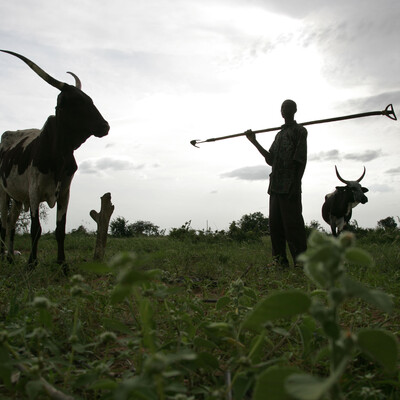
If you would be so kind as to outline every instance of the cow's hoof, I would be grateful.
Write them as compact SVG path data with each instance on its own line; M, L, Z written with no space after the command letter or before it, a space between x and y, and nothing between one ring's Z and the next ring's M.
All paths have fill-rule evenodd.
M36 267L38 265L38 261L36 260L29 260L28 263L27 267L28 271L33 271Z
M68 276L70 271L69 266L65 261L57 261L57 262L61 267L61 269L63 273L66 277Z

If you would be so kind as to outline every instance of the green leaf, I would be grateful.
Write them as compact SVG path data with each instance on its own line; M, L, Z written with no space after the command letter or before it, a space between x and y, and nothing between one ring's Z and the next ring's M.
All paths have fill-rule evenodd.
M361 249L353 247L346 249L345 256L346 260L350 263L368 267L370 267L374 265L374 263L373 259L369 253Z
M43 383L39 380L32 380L27 383L25 387L25 390L30 400L31 399L35 399L38 395L39 393L43 392Z
M121 286L115 286L111 294L111 304L114 304L119 303L125 300L125 298L129 296L131 293L131 287Z
M201 349L202 348L214 349L218 347L214 342L200 337L196 337L193 339L193 343L197 350Z
M313 262L311 263L306 263L304 266L304 270L306 275L319 287L323 289L328 287L329 277L326 270L325 269L323 264L319 262Z
M311 375L305 374L293 374L287 378L285 383L285 387L288 393L293 395L296 399L303 400L319 400L330 388L330 382L328 382L328 379L323 379L315 377Z
M12 361L9 355L8 351L4 345L0 344L0 381L4 381L3 382L8 388L11 384L12 364Z
M253 300L257 300L257 296L256 292L252 289L248 287L244 287L244 294L249 297L253 299Z
M297 399L302 400L318 400L332 388L339 380L346 368L349 359L345 356L337 368L328 378L324 379L307 374L293 374L288 377L285 382L285 387L286 391Z
M296 315L307 312L310 306L311 301L308 295L302 292L295 290L289 290L287 291L277 292L260 301L248 315L243 322L242 328L245 328L256 331L260 330L266 322L276 320L282 318L290 318Z
M216 304L216 310L220 310L227 306L231 301L232 300L228 297L226 296L219 299Z
M248 398L246 395L249 390L254 384L254 377L250 376L246 373L244 372L239 374L238 374L232 386L233 396L234 399L244 399Z
M49 329L50 328L52 327L52 320L50 312L46 309L40 309L39 312L39 320L42 325Z
M326 235L319 232L317 230L313 230L310 235L308 239L308 243L310 248L328 243L330 238Z
M123 323L115 319L103 317L102 321L105 329L108 330L116 332L125 333L123 334L131 335L133 330Z
M285 381L287 377L299 371L299 370L293 367L280 367L274 366L269 368L263 372L257 377L252 399L253 400L289 400L295 398L290 395L286 393L284 386Z
M395 371L398 357L398 348L396 339L392 334L384 330L370 329L363 329L358 334L358 347L365 353L381 364L387 371Z
M129 267L122 270L119 274L117 280L120 285L136 285L147 282L153 280L158 273L158 270L144 271L133 267Z
M212 370L218 370L219 368L219 362L217 358L213 355L211 353L203 352L202 352L197 354L196 364L197 364L199 368L202 368Z
M104 274L108 273L113 272L113 269L109 266L105 264L92 262L93 263L88 263L82 264L78 267L81 269L85 271L100 274Z
M358 297L369 303L374 306L379 308L385 312L388 313L392 312L393 308L393 302L392 297L381 291L374 289L370 289L355 281L346 276L342 277L342 284L347 293L347 295L351 296Z
M265 342L265 331L263 331L258 335L254 337L250 345L250 350L248 354L248 357L252 360L250 361L254 364L261 361L263 353L261 349Z
M118 385L116 382L110 379L101 379L97 381L90 385L90 389L95 390L111 390L115 389Z
M298 328L302 342L303 352L302 356L305 357L311 352L311 344L314 338L314 334L316 331L316 323L314 319L309 316L305 316L303 319L302 323L298 326Z

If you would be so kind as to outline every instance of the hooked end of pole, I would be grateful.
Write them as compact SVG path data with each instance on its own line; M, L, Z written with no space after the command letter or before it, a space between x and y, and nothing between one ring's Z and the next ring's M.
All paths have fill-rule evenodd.
M199 146L197 146L197 144L199 140L191 140L190 143L191 145L197 148L199 148Z
M393 108L393 106L394 105L390 104L382 111L382 114L393 120L397 120L397 118Z

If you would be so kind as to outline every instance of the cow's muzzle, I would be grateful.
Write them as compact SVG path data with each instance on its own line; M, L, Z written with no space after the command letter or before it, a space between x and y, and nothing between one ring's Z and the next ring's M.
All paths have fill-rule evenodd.
M103 137L107 135L109 131L110 127L107 121L105 121L102 123L94 129L94 136L99 137Z

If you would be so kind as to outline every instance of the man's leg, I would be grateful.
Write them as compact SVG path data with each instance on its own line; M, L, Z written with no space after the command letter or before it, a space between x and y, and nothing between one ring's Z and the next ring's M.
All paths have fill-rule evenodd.
M282 196L281 203L283 222L286 238L295 265L298 256L307 249L307 241L304 220L302 214L301 194L296 198L289 199L287 195Z
M280 200L281 195L275 194L270 194L269 211L269 220L270 232L272 248L272 253L273 259L277 261L280 265L284 266L288 266L289 264L286 254L286 242L285 233L282 216L282 211L281 207Z

